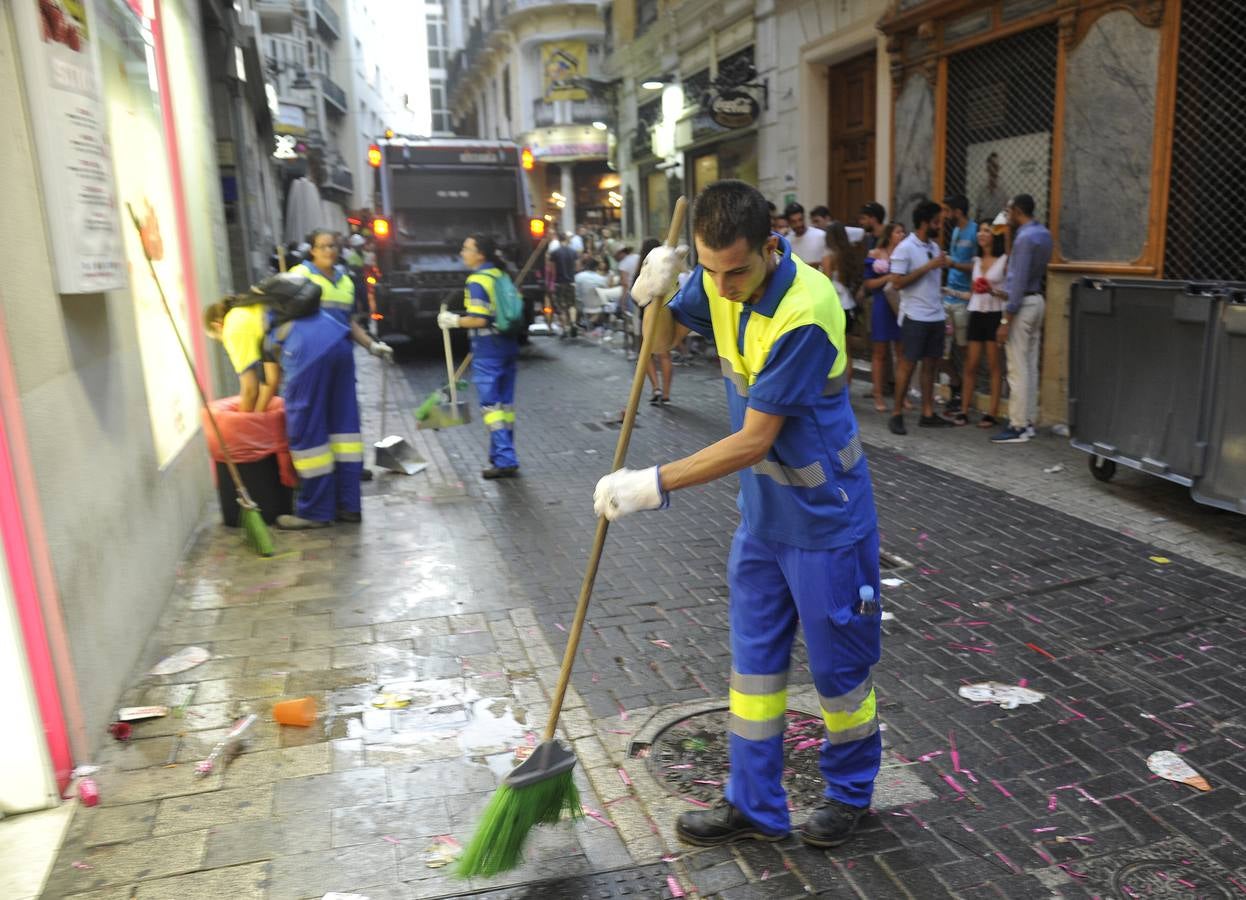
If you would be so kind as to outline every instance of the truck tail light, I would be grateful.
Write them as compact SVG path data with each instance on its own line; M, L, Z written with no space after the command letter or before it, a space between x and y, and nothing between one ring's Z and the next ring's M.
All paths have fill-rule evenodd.
M530 233L533 239L539 241L544 237L546 229L546 224L544 220L540 218L531 218L529 221L529 227Z
M530 171L534 169L535 161L534 155L530 149L526 147L521 150L521 166L524 171Z
M372 222L372 231L377 240L387 240L390 236L390 224L389 220L383 217L375 217Z
M380 168L382 161L382 152L377 144L371 144L368 149L367 154L367 159L370 166L374 168Z

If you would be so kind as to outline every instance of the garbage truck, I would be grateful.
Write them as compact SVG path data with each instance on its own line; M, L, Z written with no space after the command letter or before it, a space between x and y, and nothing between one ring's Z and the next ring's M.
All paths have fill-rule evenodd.
M373 321L381 337L400 334L422 343L441 338L435 321L442 304L461 310L467 271L458 254L463 240L474 231L492 235L509 263L512 278L544 236L546 221L535 215L525 173L533 167L531 153L513 143L465 138L412 138L395 136L378 140L368 148L368 161L374 172L373 231L376 249ZM542 266L536 264L520 289L525 302L526 321L530 324L543 299Z

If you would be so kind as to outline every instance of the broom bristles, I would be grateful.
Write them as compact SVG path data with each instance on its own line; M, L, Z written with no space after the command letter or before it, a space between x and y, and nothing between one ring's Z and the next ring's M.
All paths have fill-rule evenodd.
M253 549L260 557L271 557L274 553L274 547L271 534L258 508L253 506L242 506L240 514L240 519L245 543Z
M476 832L458 862L453 874L462 878L478 876L489 877L516 867L521 862L523 846L531 829L537 825L558 823L566 814L573 818L583 818L583 813L578 790L573 779L574 772L570 770L526 787L514 788L503 783L494 794L484 812Z

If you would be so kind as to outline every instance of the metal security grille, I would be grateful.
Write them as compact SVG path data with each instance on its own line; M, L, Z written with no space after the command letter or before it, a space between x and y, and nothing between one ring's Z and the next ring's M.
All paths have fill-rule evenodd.
M1246 280L1246 242L1235 238L1224 240L1210 238L1208 229L1228 222L1231 233L1240 219L1246 174L1246 61L1241 48L1246 45L1246 22L1240 0L1182 0L1173 147L1165 241L1164 275L1168 278L1202 280Z
M948 62L945 193L963 193L969 200L970 214L974 219L995 218L1014 194L1027 193L1035 197L1037 218L1049 220L1051 153L1056 77L1057 33L1055 24L1030 30L956 54Z

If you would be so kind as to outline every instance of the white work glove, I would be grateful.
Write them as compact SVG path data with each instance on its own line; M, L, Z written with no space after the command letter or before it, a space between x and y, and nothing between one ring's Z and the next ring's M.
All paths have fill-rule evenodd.
M371 354L381 359L387 363L392 363L394 359L394 350L387 344L380 341L373 341L368 349Z
M685 244L675 248L662 245L649 252L642 267L631 287L630 294L634 302L642 308L654 301L663 301L674 293L678 285L678 276L684 266L684 261L688 253L688 248Z
M661 489L657 465L642 470L620 469L600 479L594 491L594 511L597 516L603 516L611 522L633 512L665 508L669 504L669 494Z
M444 330L455 329L460 327L460 315L443 309L439 314L437 320L438 327Z

